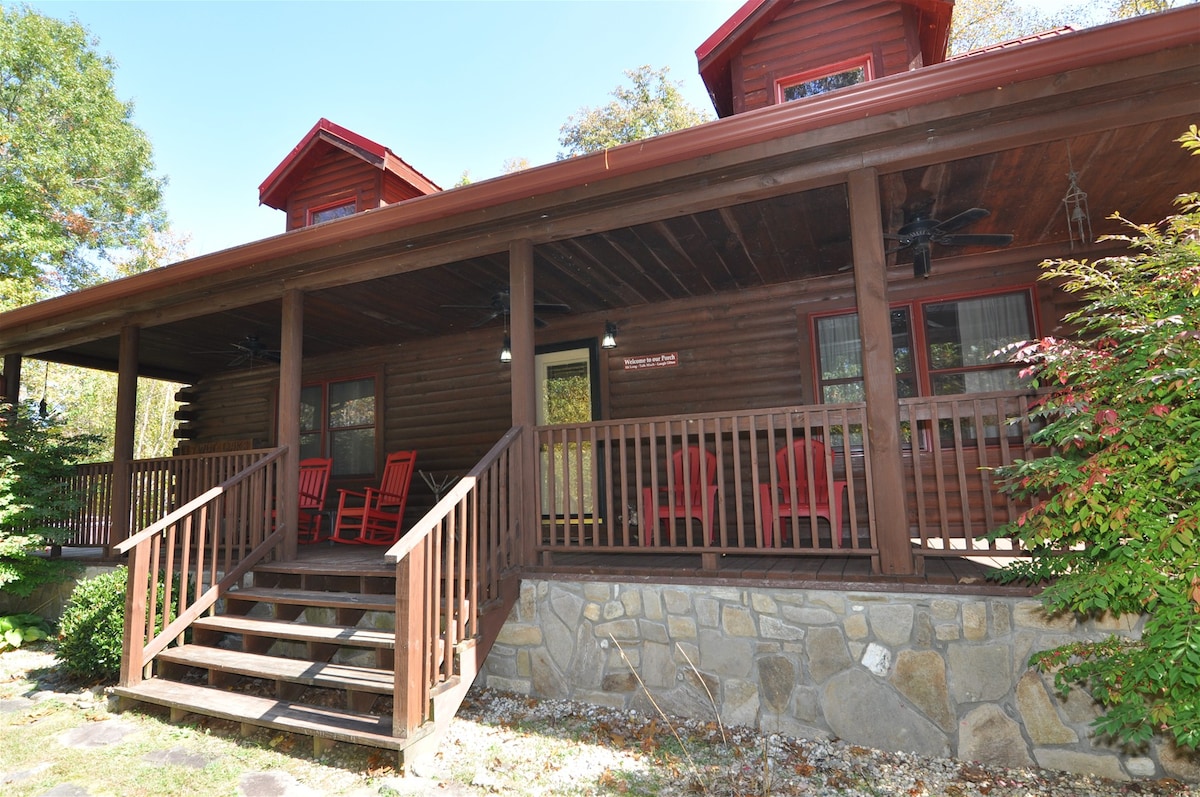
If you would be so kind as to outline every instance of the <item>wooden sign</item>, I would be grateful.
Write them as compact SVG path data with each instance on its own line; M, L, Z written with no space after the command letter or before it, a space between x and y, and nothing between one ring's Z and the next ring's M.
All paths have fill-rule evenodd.
M674 367L678 365L678 352L671 352L649 355L637 355L623 358L624 370L628 371L658 368Z

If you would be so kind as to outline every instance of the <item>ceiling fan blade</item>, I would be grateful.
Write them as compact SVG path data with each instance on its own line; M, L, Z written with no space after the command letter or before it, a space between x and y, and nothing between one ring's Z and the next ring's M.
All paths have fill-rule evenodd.
M1011 244L1014 236L1010 234L958 234L941 236L936 239L938 244L952 246L979 246L1002 247Z
M931 269L931 254L929 244L923 244L918 246L914 249L913 268L914 277L925 278L929 276Z
M533 308L535 312L570 312L571 308L570 305L559 303L549 303L535 302Z
M500 311L493 310L493 311L477 322L471 325L471 329L482 327L490 322L500 315Z
M952 232L990 215L989 211L983 208L970 208L945 221L938 223L933 230L935 234Z

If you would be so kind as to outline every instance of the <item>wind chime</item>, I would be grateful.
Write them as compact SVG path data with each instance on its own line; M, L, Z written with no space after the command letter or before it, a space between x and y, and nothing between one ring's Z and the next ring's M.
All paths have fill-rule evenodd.
M1073 167L1070 147L1068 142L1069 183L1067 192L1062 201L1066 211L1066 215L1070 237L1071 250L1075 251L1076 245L1085 246L1094 241L1087 200L1087 193L1082 190L1078 183L1078 176Z

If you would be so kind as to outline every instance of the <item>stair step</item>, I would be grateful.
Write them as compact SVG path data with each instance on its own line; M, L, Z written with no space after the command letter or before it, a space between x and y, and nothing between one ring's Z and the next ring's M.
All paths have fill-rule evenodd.
M330 592L315 590L285 589L258 587L249 587L229 591L225 596L227 601L248 601L330 608L350 608L372 611L395 612L395 594L380 595L343 592Z
M152 678L132 687L116 687L115 692L121 697L204 715L327 739L399 751L409 744L409 739L392 735L391 717L353 712L255 696Z
M315 686L378 694L393 694L395 679L393 671L348 665L286 658L242 652L190 644L163 650L157 657L158 661L272 680L279 680Z
M396 566L383 560L386 549L369 546L336 546L338 550L335 555L321 555L321 550L304 550L303 553L314 554L298 560L265 563L254 566L255 572L289 574L358 575L386 577L395 578Z
M193 627L226 633L258 636L297 641L336 644L356 647L395 649L395 632L336 625L322 625L253 618L234 615L201 617L193 623Z

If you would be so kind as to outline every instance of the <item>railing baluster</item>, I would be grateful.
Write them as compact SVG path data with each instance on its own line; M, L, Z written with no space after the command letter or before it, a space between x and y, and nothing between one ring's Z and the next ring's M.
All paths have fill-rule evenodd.
M168 644L181 640L188 625L210 607L279 541L281 534L274 534L227 569L219 582L213 564L214 556L205 557L209 538L219 537L220 529L212 524L230 516L228 507L237 505L251 489L257 475L274 467L283 449L258 453L258 461L192 500L186 502L115 547L117 553L130 555L130 572L126 601L127 615L121 681L122 686L133 686L146 676L153 657ZM138 480L145 495L150 496L164 484L161 478L149 474L167 472L170 468L159 467L141 470L146 477ZM271 510L264 504L254 514L262 516ZM210 571L209 583L205 584L206 560ZM156 632L160 619L163 628ZM163 593L159 599L160 579Z

